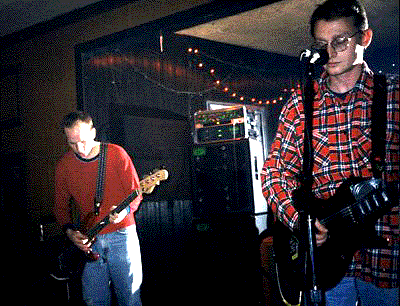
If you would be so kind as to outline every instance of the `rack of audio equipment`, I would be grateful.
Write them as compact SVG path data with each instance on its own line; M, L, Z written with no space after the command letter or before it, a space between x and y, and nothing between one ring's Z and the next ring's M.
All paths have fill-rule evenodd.
M267 135L265 125L265 116L264 109L256 106L242 105L237 105L229 107L211 110L203 110L197 111L194 115L194 143L210 143L214 142L244 139L248 139L249 138L257 140L265 147Z
M192 166L193 206L195 217L206 218L234 214L248 214L254 216L256 225L260 233L266 229L266 217L267 206L266 201L262 194L260 174L267 154L267 145L265 110L261 107L242 105L237 105L231 107L209 110L202 110L195 113L194 118Z

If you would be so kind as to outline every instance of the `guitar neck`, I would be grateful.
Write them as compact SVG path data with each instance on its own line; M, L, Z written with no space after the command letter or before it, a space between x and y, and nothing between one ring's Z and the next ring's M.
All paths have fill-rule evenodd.
M328 227L330 223L337 224L344 226L343 220L349 224L354 225L362 224L366 219L372 219L375 221L391 208L397 205L398 201L399 187L399 181L387 183L385 189L379 189L373 190L366 196L361 199L357 200L353 203L346 205L339 210L331 211L331 213L324 218L320 218L320 223L325 226ZM354 198L348 193L337 192L332 198L324 201L332 201L331 207L335 207L338 203L346 203L348 200ZM397 200L393 199L397 197Z
M127 207L129 206L129 204L141 193L137 190L136 190L132 193L126 198L113 210L110 213L94 226L86 232L86 235L89 239L89 241L93 239L96 235L110 223L109 219L110 215L115 213L119 213Z
M153 174L147 177L139 182L139 189L134 191L126 198L113 210L105 217L91 228L85 232L86 236L88 237L90 241L105 227L110 223L109 219L111 214L119 213L123 210L138 196L143 193L151 193L155 186L158 185L161 180L166 180L168 177L168 172L164 169L165 170L160 170Z

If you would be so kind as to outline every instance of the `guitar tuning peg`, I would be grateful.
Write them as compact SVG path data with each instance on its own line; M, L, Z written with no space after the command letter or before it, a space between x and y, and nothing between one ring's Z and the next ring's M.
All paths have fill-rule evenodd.
M151 171L147 174L142 176L141 179L141 180L145 180L147 177L152 175L153 173L153 171Z

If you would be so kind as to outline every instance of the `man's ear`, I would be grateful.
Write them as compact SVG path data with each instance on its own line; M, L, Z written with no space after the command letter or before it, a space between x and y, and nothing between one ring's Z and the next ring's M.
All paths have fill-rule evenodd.
M96 134L97 132L95 127L93 127L92 130L93 139L97 138L96 137Z
M361 43L364 48L367 48L370 44L372 40L373 34L373 32L371 28L366 29L368 30L363 31L363 33Z

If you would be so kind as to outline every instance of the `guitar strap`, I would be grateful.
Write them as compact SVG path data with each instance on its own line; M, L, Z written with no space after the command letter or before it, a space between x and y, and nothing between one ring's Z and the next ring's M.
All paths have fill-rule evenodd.
M371 121L371 143L372 147L371 156L371 161L373 176L375 178L381 178L385 165L385 152L387 120L387 91L386 76L382 74L374 74L374 88L372 108Z
M94 212L96 216L99 215L101 203L102 203L104 190L104 185L106 169L107 148L107 144L102 142L100 145L100 149L98 167L98 171L96 185L96 192L94 202Z

